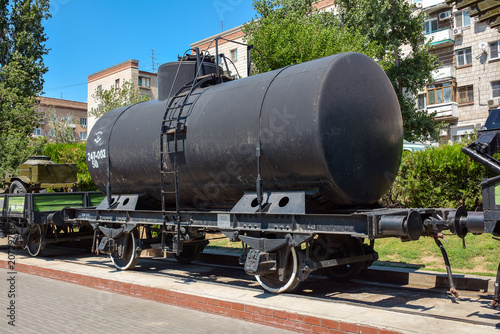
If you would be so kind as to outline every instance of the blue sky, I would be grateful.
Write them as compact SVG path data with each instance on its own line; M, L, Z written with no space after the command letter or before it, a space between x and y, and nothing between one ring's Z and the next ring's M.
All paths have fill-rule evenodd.
M251 0L193 0L189 1L157 0L50 0L52 17L44 23L46 33L49 38L46 45L50 50L44 60L49 69L45 77L44 96L64 99L87 102L87 79L88 75L129 59L138 59L140 70L152 71L151 49L155 50L156 62L161 63L177 60L177 55L185 52L192 43L216 34L222 31L221 20L225 30L238 26L252 19L255 15Z

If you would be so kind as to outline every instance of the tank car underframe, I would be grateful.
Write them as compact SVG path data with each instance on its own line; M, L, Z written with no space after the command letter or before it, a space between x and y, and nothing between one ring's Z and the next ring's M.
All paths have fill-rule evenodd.
M422 235L436 238L445 230L450 230L462 237L471 230L477 233L491 233L484 222L484 214L477 212L468 212L463 208L455 209L385 209L340 211L329 214L311 214L303 212L305 195L296 197L298 192L284 193L267 193L263 212L254 206L257 195L253 193L246 194L231 211L180 211L181 230L177 233L176 211L157 211L135 210L140 195L116 195L113 199L114 205L109 209L106 200L97 208L77 208L65 209L63 215L65 221L81 224L91 224L95 230L94 249L110 255L117 269L132 269L143 250L151 248L162 249L168 253L177 253L178 262L186 263L192 260L201 252L208 242L205 238L206 231L220 231L234 241L243 241L245 251L241 259L247 273L255 276L263 288L274 293L292 291L313 271L322 269L328 277L337 280L348 280L379 258L373 247L374 239L388 237L400 237L403 241L418 240ZM154 230L164 236L165 244L160 236L152 237ZM181 242L177 243L177 235L181 235ZM364 239L370 240L370 244L364 244ZM177 252L178 243L182 249ZM453 285L449 271L452 291Z

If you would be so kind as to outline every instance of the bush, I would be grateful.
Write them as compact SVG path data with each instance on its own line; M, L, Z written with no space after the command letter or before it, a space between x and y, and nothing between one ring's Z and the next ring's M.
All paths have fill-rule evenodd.
M382 200L383 206L396 207L417 207L454 208L464 206L469 210L474 210L482 204L481 189L480 185L482 178L490 177L494 175L482 165L473 161L461 151L464 143L456 143L439 147L435 147L413 153L404 151L399 173L390 192Z
M86 143L73 143L71 144L49 144L45 147L44 154L50 157L53 162L58 163L77 163L78 183L81 191L94 191L98 189L92 180L89 173L86 162Z

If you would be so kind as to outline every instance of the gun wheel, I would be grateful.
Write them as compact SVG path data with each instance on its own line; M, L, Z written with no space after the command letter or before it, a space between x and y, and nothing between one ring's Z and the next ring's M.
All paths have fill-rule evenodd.
M25 183L21 181L17 180L14 180L10 186L9 191L12 194L23 194L28 192L28 190L29 186Z

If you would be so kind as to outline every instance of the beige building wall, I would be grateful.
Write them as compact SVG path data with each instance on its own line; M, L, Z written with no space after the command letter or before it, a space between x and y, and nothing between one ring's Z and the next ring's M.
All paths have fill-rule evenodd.
M51 122L50 115L54 109L55 110L58 118L63 118L68 116L72 117L73 122L71 126L74 130L74 136L77 142L85 142L87 135L87 103L44 97L37 97L36 102L37 107L36 110L40 115L41 120L38 124L33 133L36 136L45 136L49 141L53 141L54 137L51 133L50 124Z
M231 60L234 64L234 65L228 60L229 76L237 77L238 73L240 78L247 77L247 46L236 43L240 43L245 43L243 39L244 35L241 30L241 26L228 30L220 34L212 36L200 41L191 44L191 48L199 48L200 52L207 53L207 52L211 55L216 55L216 39L221 38L218 42L218 52ZM224 71L226 71L226 67L224 61L220 60ZM229 41L235 41L235 43Z
M110 67L88 76L88 111L99 106L98 101L93 97L97 89L102 89L106 90L113 89L120 89L126 81L132 82L135 86L139 88L142 94L150 95L151 99L156 99L158 95L158 83L157 74L139 70L139 61L137 60L131 59ZM89 117L88 132L91 130L96 121L95 117Z
M500 80L500 59L491 59L490 50L490 43L495 42L500 40L500 34L497 29L492 29L485 23L480 23L473 20L471 26L462 29L462 34L455 39L455 49L471 48L472 58L472 64L461 67L457 67L456 72L457 87L466 86L473 86L474 102L471 104L459 104L459 119L456 125L450 127L450 135L456 137L461 135L465 131L473 131L472 126L483 124L488 115L488 109L497 107L488 105L488 101L492 99L492 94L491 83Z

